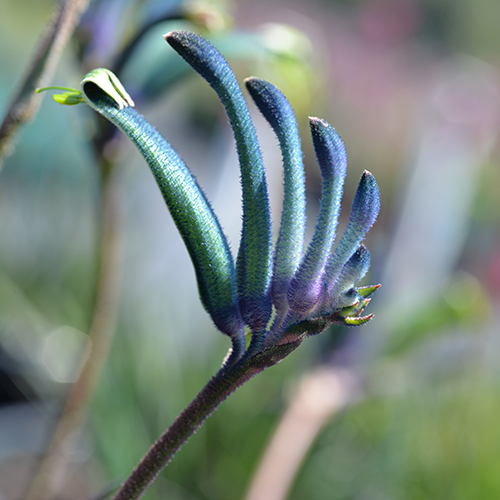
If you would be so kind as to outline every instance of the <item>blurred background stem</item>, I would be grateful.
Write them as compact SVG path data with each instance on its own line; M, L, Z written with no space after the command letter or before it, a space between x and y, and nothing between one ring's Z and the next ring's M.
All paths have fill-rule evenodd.
M295 478L307 456L310 449L322 430L334 416L346 408L360 397L358 377L353 370L343 369L331 365L327 365L317 369L303 377L298 388L271 437L258 464L244 500L285 500L292 488Z
M90 0L60 0L54 7L51 18L38 44L31 62L28 66L23 80L19 87L19 91L12 100L0 128L0 169L2 168L3 160L12 153L16 135L20 126L34 117L39 107L42 97L34 92L37 87L47 86L50 82L63 49L66 45L88 4Z
M27 493L26 500L47 500L54 498L67 470L70 455L75 448L79 433L85 419L90 401L108 354L116 326L119 303L120 282L122 263L124 217L121 188L115 178L111 164L107 163L101 169L101 209L102 213L98 280L96 290L95 306L89 334L89 349L83 356L80 376L70 389L65 406L57 423L45 455L41 461Z

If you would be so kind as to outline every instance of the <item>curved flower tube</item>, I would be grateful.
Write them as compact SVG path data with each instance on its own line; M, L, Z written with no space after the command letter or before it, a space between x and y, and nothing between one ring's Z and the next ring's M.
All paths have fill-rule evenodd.
M323 291L323 275L325 267L329 258L334 240L347 166L347 155L342 141L334 129L326 121L316 118L310 118L310 123L314 146L323 181L321 204L318 221L314 235L303 260L288 290L288 297L291 309L296 312L304 313L313 308L320 299Z
M305 195L302 155L295 117L292 108L281 92L269 82L255 78L247 79L246 85L254 101L277 135L283 157L285 194L282 221L273 264L271 246L270 210L262 160L254 128L247 107L233 73L222 55L205 39L190 32L174 31L164 36L168 42L216 91L226 109L234 133L240 162L243 197L243 226L236 267L233 262L227 241L208 201L182 160L165 139L133 108L133 102L115 75L105 68L92 71L82 81L80 91L64 88L65 94L53 96L61 104L75 104L83 100L121 129L136 145L150 167L185 242L195 268L202 303L219 329L233 340L233 362L244 355L244 324L249 325L253 337L251 348L246 351L246 358L287 338L290 331L306 335L333 324L358 325L372 318L359 316L369 300L355 288L355 283L365 275L369 266L369 253L361 242L378 215L380 204L378 188L373 176L366 170L362 176L352 205L349 223L338 246L332 254L347 163L347 158L343 142L333 127L320 118L310 118L311 134L323 181L321 207L313 239L303 256L305 221ZM271 313L271 288L277 317L271 327L267 328Z
M200 296L204 306L218 328L233 340L233 353L236 359L240 357L245 346L244 325L239 310L235 284L235 270L230 249L219 222L208 201L196 181L179 156L165 139L132 107L133 103L119 81L109 70L98 69L89 73L81 83L81 95L85 102L123 131L137 147L150 167L175 222L183 238L195 268Z
M329 260L325 273L325 279L328 285L329 295L333 287L343 266L354 253L370 228L374 224L380 209L380 198L377 184L371 172L365 171L362 176L353 201L348 225L342 238L337 248Z
M288 308L287 289L302 259L305 235L305 180L301 146L296 120L292 109L286 98L274 85L261 79L255 78L247 78L245 82L246 87L255 103L272 128L278 138L282 154L284 175L284 191L283 206L280 230L275 249L272 282L272 297L273 303L279 315L286 313Z
M138 499L176 452L223 400L238 387L256 374L281 361L300 345L305 337L322 332L332 324L355 326L367 323L374 315L361 316L379 286L355 287L369 269L370 254L361 242L376 219L380 206L378 186L372 174L366 171L362 175L352 206L348 225L337 248L333 249L347 162L344 144L334 128L321 118L310 118L311 134L323 181L321 208L313 238L304 254L305 210L304 175L300 142L293 110L283 94L269 82L255 78L246 79L246 86L259 109L274 130L282 151L285 193L281 226L273 260L271 241L270 211L264 170L255 131L242 94L230 67L219 52L206 40L192 33L177 31L165 35L166 40L216 91L226 110L234 133L240 162L243 197L243 226L236 266L218 220L204 194L186 166L167 141L133 107L133 102L115 75L106 69L94 70L83 79L80 90L61 88L66 92L53 98L63 104L87 103L123 131L136 146L150 167L193 261L202 303L218 328L232 339L232 353L218 372L185 410L157 441L122 486L114 500ZM244 325L250 326L252 338L249 346L245 347ZM273 304L276 313L274 322L270 323Z
M253 124L240 88L230 67L218 50L203 38L193 33L182 31L174 31L164 35L166 40L214 89L225 108L235 137L241 170L241 180L243 195L243 227L237 262L237 279L238 293L242 315L249 327L257 331L264 330L271 316L270 288L272 265L272 240L270 212L264 168L259 146Z

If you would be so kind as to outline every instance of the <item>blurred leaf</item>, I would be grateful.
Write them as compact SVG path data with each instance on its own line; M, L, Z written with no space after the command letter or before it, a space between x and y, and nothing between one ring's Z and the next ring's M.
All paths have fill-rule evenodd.
M393 315L394 320L391 326L391 333L385 351L390 354L398 354L410 350L433 334L439 335L440 331L451 327L472 325L477 326L484 324L491 317L492 311L488 295L482 284L470 274L462 272L454 275L442 294L431 301L427 301L422 307L403 317L399 316L396 310Z

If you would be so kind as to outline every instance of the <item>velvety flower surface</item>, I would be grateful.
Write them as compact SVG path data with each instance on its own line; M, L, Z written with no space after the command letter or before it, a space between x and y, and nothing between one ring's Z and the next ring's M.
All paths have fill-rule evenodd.
M305 336L319 333L333 323L354 326L366 323L373 315L361 316L377 286L356 288L356 284L368 271L371 256L362 241L378 215L380 204L378 187L372 173L365 171L362 175L352 205L348 224L339 244L334 244L347 165L347 157L343 142L333 127L320 118L309 118L313 143L323 182L320 211L312 241L305 248L305 186L301 147L295 115L287 99L273 84L258 78L248 78L245 82L248 92L276 135L282 152L284 188L283 210L277 243L273 249L269 201L265 172L256 133L240 88L228 63L209 41L191 32L175 31L164 36L166 40L214 89L225 108L234 134L240 166L243 204L243 222L237 259L235 263L219 222L202 190L180 157L165 139L134 108L133 102L115 75L106 69L95 69L84 78L79 91L70 91L54 98L62 103L73 104L84 101L122 130L134 143L150 167L173 218L184 240L195 269L201 301L219 330L231 338L234 348L228 365L265 353L273 349L273 362L277 362L290 352L289 347L280 354L274 348L292 343L299 344ZM251 331L251 343L246 347L245 328Z
M149 166L190 255L196 275L201 301L217 328L232 340L232 349L219 370L164 433L159 437L115 495L114 500L138 500L165 466L188 439L228 395L256 374L281 361L297 348L308 335L318 334L333 324L355 326L368 322L373 315L361 316L372 294L379 286L356 287L369 269L370 255L362 241L378 215L380 204L378 187L372 174L366 171L362 174L351 208L349 222L338 244L335 240L347 163L347 157L343 142L333 127L320 118L309 118L314 147L322 178L322 194L320 210L312 241L305 247L305 186L301 147L295 116L285 96L271 83L255 77L245 80L247 90L276 135L282 152L284 197L280 228L276 244L273 249L270 212L265 172L255 130L240 88L226 60L207 40L191 32L175 31L164 36L167 41L214 89L225 108L234 134L239 159L243 207L241 239L235 263L218 219L202 190L178 154L159 133L134 107L134 103L116 76L107 69L96 69L84 77L78 90L59 87L64 93L53 96L57 102L71 105L85 102L119 128L135 145Z

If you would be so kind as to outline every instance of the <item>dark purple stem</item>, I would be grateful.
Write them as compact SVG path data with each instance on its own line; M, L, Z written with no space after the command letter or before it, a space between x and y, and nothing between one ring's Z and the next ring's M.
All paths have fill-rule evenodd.
M130 500L140 498L162 470L170 461L176 453L196 431L219 405L240 385L257 373L256 368L248 372L242 368L228 371L222 368L207 384L202 390L153 445L122 486L115 496L113 500Z
M252 377L267 368L279 362L299 346L303 339L296 339L291 342L273 347L257 354L248 360L243 360L230 367L223 366L186 408L152 446L113 498L113 500L135 500L140 498L162 470L170 461L176 453L187 441L213 412L228 396Z

